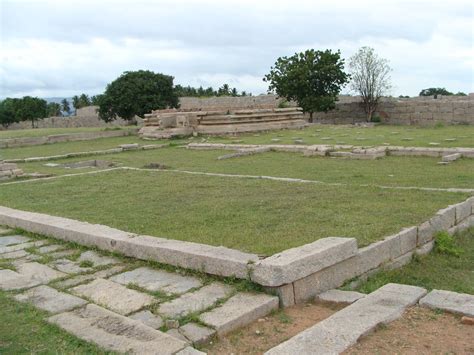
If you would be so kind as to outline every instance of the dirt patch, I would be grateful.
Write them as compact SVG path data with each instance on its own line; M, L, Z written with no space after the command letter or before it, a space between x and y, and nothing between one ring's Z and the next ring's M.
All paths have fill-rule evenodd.
M209 354L261 354L284 341L324 319L343 308L343 306L335 304L319 302L293 306L277 312L259 320L245 327L216 340L202 349Z
M465 325L461 323L461 318L452 314L440 313L428 309L417 307L413 307L406 312L402 317L386 326L379 329L374 333L362 339L355 345L343 353L347 354L447 354L474 354L474 326L470 325Z

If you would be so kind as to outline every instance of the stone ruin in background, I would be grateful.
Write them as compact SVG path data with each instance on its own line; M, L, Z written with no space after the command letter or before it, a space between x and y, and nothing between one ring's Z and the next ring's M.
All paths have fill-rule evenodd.
M7 163L1 160L0 161L0 181L4 180L9 179L23 175L23 171L19 168L18 168L17 164L11 163Z

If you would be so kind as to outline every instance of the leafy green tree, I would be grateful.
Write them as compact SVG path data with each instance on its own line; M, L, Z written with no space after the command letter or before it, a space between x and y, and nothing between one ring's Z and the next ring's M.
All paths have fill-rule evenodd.
M334 53L330 50L318 51L311 49L300 53L296 53L290 57L281 57L277 59L269 74L265 75L263 80L269 83L268 93L275 92L278 96L286 98L289 101L296 101L303 111L310 114L310 122L313 122L313 113L317 111L327 112L329 110L334 108L337 97L343 85L347 83L349 79L349 75L344 72L344 60L341 58L340 51Z
M134 71L126 72L108 85L104 94L99 101L99 117L108 122L120 117L127 120L133 120L136 115L142 117L153 110L179 106L178 98L173 86L174 77L150 71L139 70L141 71Z
M460 96L467 96L467 94L463 92L458 92L455 94L453 95Z
M91 104L91 101L87 95L83 93L83 94L80 95L79 100L79 108L80 108L92 105Z
M80 108L80 101L79 96L76 95L72 97L72 103L75 110L78 110L76 109Z
M217 92L217 96L230 96L231 94L230 86L227 84L223 84L223 86L219 88Z
M45 100L35 97L25 96L18 102L18 106L16 112L16 117L22 120L31 120L32 124L32 128L35 128L35 122L39 119L47 117L48 111L47 103Z
M419 96L435 96L440 95L447 96L451 96L454 94L444 88L426 88L428 89L423 89L419 94Z
M68 114L69 114L71 110L70 107L69 101L65 98L61 101L61 107L62 111Z
M391 87L390 73L392 70L389 64L388 60L381 58L376 54L374 49L369 47L362 47L350 58L349 65L351 79L351 88L361 96L362 100L362 105L367 116L367 121L371 121L373 113L376 111L379 101L382 96L387 94Z
M49 117L56 116L60 116L61 114L61 105L58 103L51 102L47 104L47 116Z
M91 96L90 100L90 104L93 105L97 105L95 106L99 105L101 97L104 95L100 94L99 95Z
M11 98L7 98L4 100L0 101L0 123L3 127L7 127L11 124L17 122L19 120L16 114L16 112L20 99Z

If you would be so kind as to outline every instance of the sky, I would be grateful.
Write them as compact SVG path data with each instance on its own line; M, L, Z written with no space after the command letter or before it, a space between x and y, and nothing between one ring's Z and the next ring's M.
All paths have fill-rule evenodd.
M107 85L124 72L143 69L175 76L175 84L218 88L224 83L255 95L267 92L267 84L261 80L278 58L311 48L339 50L346 61L362 46L372 46L379 56L388 59L393 70L391 74L393 87L390 94L416 96L422 89L430 87L444 87L453 92L474 92L474 2L470 0L351 1L269 0L163 0L147 1L141 0L45 1L0 0L0 98L29 95L41 97L68 97L83 93L90 95L102 93ZM342 93L351 93L348 86Z

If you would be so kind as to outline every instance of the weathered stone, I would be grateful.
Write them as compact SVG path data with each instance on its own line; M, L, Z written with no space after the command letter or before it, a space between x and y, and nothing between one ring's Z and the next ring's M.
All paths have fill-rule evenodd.
M295 299L293 282L285 285L273 287L265 287L265 289L268 293L277 295L279 299L280 307L289 307L295 304Z
M182 335L178 329L173 328L166 331L166 334L171 336L182 341L187 343L187 344L191 345L190 339L189 341L183 334Z
M474 296L472 295L441 290L432 290L431 292L420 300L420 305L430 308L437 309L441 309L450 312L460 314L465 316L474 317Z
M77 253L73 250L63 250L65 251L60 251L49 253L48 256L54 259L59 259L71 256Z
M58 291L48 286L43 285L28 290L21 294L16 295L14 298L18 301L31 303L36 307L52 313L58 313L66 311L85 305L87 301L72 295Z
M464 231L474 226L474 215L472 215L465 219L455 226L449 229L448 228L448 233L452 234Z
M442 156L442 161L445 162L450 162L455 161L461 158L461 154L459 153L455 153L451 154Z
M48 245L41 247L40 247L36 250L40 253L44 254L54 252L65 248L63 247L65 246L53 244L52 245Z
M79 275L62 281L56 282L54 286L61 288L69 288L84 283L91 281L98 278L106 278L111 276L122 271L126 267L123 265L115 265L113 267L90 274Z
M191 322L186 324L179 328L180 333L184 335L194 346L201 345L208 342L216 333L216 331L210 328Z
M1 226L0 227L0 235L4 235L13 233L13 230L12 229Z
M418 226L418 230L417 245L421 246L432 241L436 232L433 226L427 221Z
M180 294L188 291L193 288L200 287L202 284L200 280L194 277L180 275L176 273L172 273L162 270L157 270L145 267L142 267L137 269L113 276L111 280L124 285L135 284L149 291L162 291L171 294Z
M436 232L441 231L446 231L450 228L455 225L456 217L456 206L449 206L449 207L439 210L434 217L432 217L429 221L432 226Z
M233 291L232 287L219 283L214 283L209 285L205 286L198 290L190 293L187 293L171 301L161 304L158 312L163 315L169 318L179 318L187 315L191 313L202 311L214 305L218 301L227 297L230 296Z
M151 328L158 329L163 326L163 321L161 317L157 315L154 314L148 310L144 310L133 314L129 315L130 318L136 320L140 321Z
M415 227L404 228L400 233L399 231L398 235L400 239L400 254L403 255L415 249L417 245L417 227L413 226Z
M94 251L87 251L82 253L78 259L78 262L84 261L88 261L93 263L94 267L115 264L119 263L119 260L115 258L106 256L103 256Z
M92 301L120 314L125 315L136 311L155 302L155 300L152 296L133 290L126 288L126 287L108 280L102 279L97 279L88 284L76 286L70 290L77 295L91 299Z
M426 290L413 286L387 284L371 294L359 300L340 311L266 352L265 354L335 354L341 353L356 342L361 337L374 329L381 324L386 324L401 316L405 309L415 303L426 294Z
M257 319L265 316L273 310L278 309L278 297L261 294L238 293L227 301L221 306L200 315L200 319L206 324L216 329L218 335L223 335L237 328L241 327L254 321Z
M157 330L147 326L140 322L117 314L93 304L89 304L84 308L78 309L71 312L63 313L48 318L49 322L57 325L68 332L83 340L94 343L107 350L123 353L146 354L160 354L165 355L174 354L187 347L186 343Z
M202 352L191 347L186 347L186 348L176 353L175 355L204 355L207 353Z
M88 272L92 271L94 269L91 267L81 267L79 262L68 260L70 259L59 259L52 262L51 265L58 270L62 272L70 274L74 274Z
M0 259L16 259L25 257L32 254L27 252L24 250L20 250L11 252L8 253L0 254Z
M410 263L413 257L414 251L411 251L394 259L387 263L388 264L383 265L383 269L388 270L396 269L401 267Z
M471 210L472 210L471 202L468 200L461 203L455 205L456 217L456 224L461 223L462 221L470 216L472 212Z
M0 254L6 253L10 253L11 252L25 249L33 247L41 246L41 245L45 244L45 241L35 241L33 242L29 242L18 244L7 246L0 247Z
M179 321L175 319L166 319L165 322L165 326L170 329L175 329L179 328Z
M18 244L27 242L31 239L20 235L14 235L12 236L8 236L0 237L0 247Z
M7 290L12 290L32 287L49 282L55 279L66 276L66 274L60 272L52 269L45 265L35 262L27 262L17 266L17 271L7 270L0 270L0 289Z
M357 241L353 238L347 238L329 237L298 247L286 250L280 253L271 256L259 262L252 268L251 279L255 282L265 286L278 286L289 283L307 276L350 257L357 253Z
M431 241L417 248L415 251L416 254L422 256L430 253L434 247L434 241Z
M139 148L139 144L137 143L132 143L130 144L123 144L118 147L122 148L124 150L135 150Z
M316 298L322 301L338 303L352 303L366 296L366 295L358 292L352 291L347 291L332 289L321 294Z

